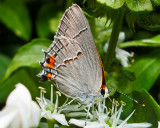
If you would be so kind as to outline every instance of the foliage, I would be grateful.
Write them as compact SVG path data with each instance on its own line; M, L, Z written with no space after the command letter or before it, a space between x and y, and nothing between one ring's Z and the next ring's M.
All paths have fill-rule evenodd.
M147 122L152 123L153 128L157 127L158 122L160 119L160 109L158 104L160 104L160 87L158 86L160 79L160 37L159 33L160 27L160 21L159 19L160 15L159 10L160 4L159 0L141 0L137 1L133 0L119 0L121 1L113 0L86 0L82 1L68 0L67 2L64 0L55 1L49 0L45 1L31 0L4 0L0 2L0 34L2 45L1 43L0 66L0 97L1 109L9 93L15 88L14 85L20 82L27 86L30 91L33 98L39 96L38 86L45 86L46 90L50 90L50 82L42 83L36 75L40 72L41 68L38 62L42 60L44 55L42 49L47 49L52 42L54 35L55 34L60 20L65 9L72 5L72 3L76 3L81 6L89 21L96 43L98 49L103 62L106 73L107 86L117 89L122 92L139 101L145 103L146 107L142 107L136 104L122 95L113 95L111 96L119 100L124 100L129 106L126 105L126 112L122 113L122 118L126 116L128 111L130 112L136 109L135 116L131 117L130 122ZM134 52L134 63L130 63L132 67L122 67L121 63L115 58L115 53L116 47L122 48L130 52ZM121 40L118 36L122 30L125 34L125 39L117 44ZM107 54L104 49L107 42L109 44ZM59 103L63 105L63 102Z

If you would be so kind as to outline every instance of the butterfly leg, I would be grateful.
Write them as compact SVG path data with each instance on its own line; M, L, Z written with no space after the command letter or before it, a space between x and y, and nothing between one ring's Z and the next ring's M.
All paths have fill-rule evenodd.
M77 98L78 97L74 98L69 102L65 104L64 104L60 107L57 108L60 109L71 104L74 100L79 99Z

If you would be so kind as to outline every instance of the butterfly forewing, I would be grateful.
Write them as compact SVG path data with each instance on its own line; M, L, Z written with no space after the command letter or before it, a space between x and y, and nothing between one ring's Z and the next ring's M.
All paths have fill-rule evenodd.
M46 52L45 58L42 63L43 70L42 73L44 74L51 73L53 77L50 79L55 81L57 88L63 93L71 97L74 97L87 94L93 94L97 92L102 83L102 75L100 59L98 55L98 54L94 40L87 20L81 9L78 5L73 5L67 10L66 11L62 18L53 42L49 48ZM55 67L49 68L45 65L48 55L50 56L54 56L55 61L54 66Z

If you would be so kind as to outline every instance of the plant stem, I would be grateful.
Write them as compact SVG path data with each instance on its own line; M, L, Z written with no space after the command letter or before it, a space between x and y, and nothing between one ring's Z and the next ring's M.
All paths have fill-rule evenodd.
M93 37L97 37L95 35L95 18L91 17L87 17L87 18L89 22L90 27L92 32ZM95 0L91 0L87 1L87 7L89 8L93 8L91 9L95 8Z
M118 37L121 30L122 23L124 14L124 8L123 8L121 9L120 9L116 16L114 20L113 25L112 31L109 43L107 52L106 57L106 59L104 63L105 68L108 73L110 68L110 67L112 63L113 58L115 54L115 50L117 45Z

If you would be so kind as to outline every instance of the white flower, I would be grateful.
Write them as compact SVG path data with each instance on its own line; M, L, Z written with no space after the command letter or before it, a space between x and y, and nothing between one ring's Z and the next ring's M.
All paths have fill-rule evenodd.
M132 52L130 53L124 50L117 47L116 50L116 57L121 63L123 67L129 67L130 66L128 58L131 57L135 56L134 55L134 53Z
M130 66L128 58L130 58L134 56L133 52L131 53L128 52L124 50L117 47L116 47L115 51L116 55L115 54L116 59L118 59L121 63L123 67L129 67ZM119 35L118 39L118 43L116 44L119 44L123 42L125 38L125 33L123 32L122 31ZM108 41L105 45L104 47L104 51L107 52L108 48L108 44L109 40Z
M128 124L127 122L131 116L132 116L135 111L135 110L124 120L120 120L120 116L123 111L124 102L121 102L121 105L119 109L116 108L120 105L119 104L117 101L113 101L112 107L109 111L105 105L105 99L102 104L99 101L98 105L98 109L92 112L94 118L90 119L86 122L87 124L85 127L85 120L70 119L69 123L80 127L89 128L146 128L151 126L151 124L149 123L134 123Z
M33 101L32 101L30 93L27 88L23 85L19 83L20 84L17 84L15 89L12 91L8 97L6 104L6 105L2 111L0 111L0 127L5 128L22 128L37 127L39 123L40 117L40 109L38 105Z
M57 92L56 95L56 102L57 103L53 104L53 85L51 85L51 100L49 100L44 97L45 89L41 87L40 86L41 91L40 94L40 98L37 98L37 100L41 108L41 117L43 117L47 119L48 120L52 121L56 120L57 121L61 124L63 125L67 125L68 127L68 124L64 114L60 114L61 110L60 112L61 109L57 109L58 107L58 95L61 95L60 92Z

